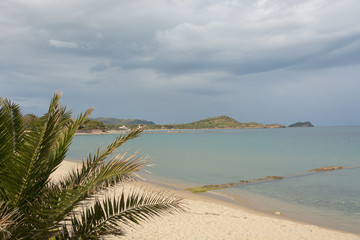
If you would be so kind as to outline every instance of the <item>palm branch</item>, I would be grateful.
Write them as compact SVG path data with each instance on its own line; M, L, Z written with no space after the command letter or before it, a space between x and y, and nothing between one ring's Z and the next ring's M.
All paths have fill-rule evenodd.
M97 239L101 235L121 233L120 225L131 220L135 223L142 219L176 209L181 210L178 199L171 200L161 197L151 197L147 195L138 196L133 194L129 196L122 195L119 199L107 199L101 203L97 200L90 209L82 211L81 219L77 217L77 209L87 206L89 202L95 199L98 193L107 188L134 177L134 173L145 167L148 161L134 154L120 154L106 161L115 151L128 140L138 137L144 128L138 128L116 138L114 142L104 149L99 148L95 154L91 154L83 161L82 168L74 170L65 177L56 183L50 182L50 176L58 167L65 158L73 138L77 130L91 113L92 109L86 111L75 119L71 119L71 111L60 105L61 94L55 94L50 104L48 112L44 116L37 120L31 128L25 129L22 115L19 106L6 99L0 99L0 203L5 201L6 205L0 205L0 211L7 212L17 211L19 217L13 219L15 223L8 238L23 238L46 239L55 238L69 239L80 238L85 239L93 237ZM133 199L130 204L123 199ZM93 219L90 226L88 220Z
M106 197L101 201L97 199L91 207L82 209L81 213L72 215L69 225L63 225L63 229L62 234L59 239L69 238L76 239L84 237L87 239L101 239L106 234L121 236L125 234L121 227L122 224L130 225L134 224L138 224L142 221L146 220L155 216L158 216L166 212L172 212L183 211L180 205L180 201L178 198L161 196L147 193L138 193L134 192L129 195L122 194L118 197Z
M7 239L11 237L12 235L12 231L14 231L18 225L19 224L18 219L20 219L20 215L16 210L11 208L4 202L0 202L0 239Z

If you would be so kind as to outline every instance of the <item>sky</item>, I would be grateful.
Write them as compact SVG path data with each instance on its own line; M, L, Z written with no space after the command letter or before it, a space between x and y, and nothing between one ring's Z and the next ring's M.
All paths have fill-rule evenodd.
M152 121L158 124L185 123L220 115L227 115L241 122L277 123L287 125L300 121L310 121L316 126L360 125L360 0L218 0L75 0L0 0L0 96L8 98L20 105L24 114L33 113L39 116L46 112L51 98L55 92L63 92L62 103L72 109L75 116L90 107L96 107L91 117L111 117L129 119L137 118Z

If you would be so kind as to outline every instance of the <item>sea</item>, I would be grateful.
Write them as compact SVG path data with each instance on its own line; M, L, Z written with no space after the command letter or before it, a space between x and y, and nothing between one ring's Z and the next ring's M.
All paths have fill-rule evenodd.
M152 174L143 173L145 178L162 179L163 182L176 183L189 187L213 184L235 183L244 180L248 180L280 175L282 179L232 187L213 191L214 196L220 196L250 208L270 214L280 212L281 216L298 221L323 226L329 228L360 234L360 126L340 127L281 128L267 129L227 129L159 131L146 131L141 137L131 140L120 148L119 152L137 152L141 156L150 160L151 165L145 169ZM95 152L99 146L103 149L119 135L117 134L106 134L102 135L76 135L67 156L68 159L81 161L90 152ZM344 169L324 172L310 172L309 170L328 166L342 166Z

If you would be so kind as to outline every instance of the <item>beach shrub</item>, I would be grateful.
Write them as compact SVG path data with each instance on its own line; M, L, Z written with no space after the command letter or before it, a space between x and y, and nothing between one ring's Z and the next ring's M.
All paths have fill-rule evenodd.
M100 239L107 235L124 235L122 224L138 223L144 220L166 212L181 211L180 199L171 197L164 197L152 194L132 192L128 194L124 193L117 197L103 196L98 199L99 193L108 188L135 178L134 172L141 170L147 163L146 159L139 157L135 154L123 154L112 157L112 153L128 140L138 137L144 128L138 128L116 138L116 140L104 149L99 148L95 154L90 154L82 161L82 168L75 169L56 182L51 180L51 175L59 166L65 158L73 138L77 130L91 113L92 109L86 111L75 119L71 119L71 111L60 105L61 94L55 94L50 104L48 112L40 118L33 118L32 127L26 127L19 106L4 98L0 98L0 238L5 239Z
M83 125L82 125L78 128L84 130L89 130L98 129L105 130L105 125L101 122L94 120L92 120L86 119Z

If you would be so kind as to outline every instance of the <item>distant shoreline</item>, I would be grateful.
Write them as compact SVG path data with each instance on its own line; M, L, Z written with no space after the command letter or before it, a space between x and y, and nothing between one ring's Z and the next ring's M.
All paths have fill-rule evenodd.
M286 128L284 127L245 127L241 128L204 128L184 129L146 129L143 133L148 133L154 131L160 131L168 133L186 133L186 131L193 130L202 130L206 131L217 130L227 130L246 129L277 129ZM121 134L126 133L131 130L112 130L102 131L101 129L95 129L93 130L86 130L86 132L76 132L76 135L93 135L112 134Z

